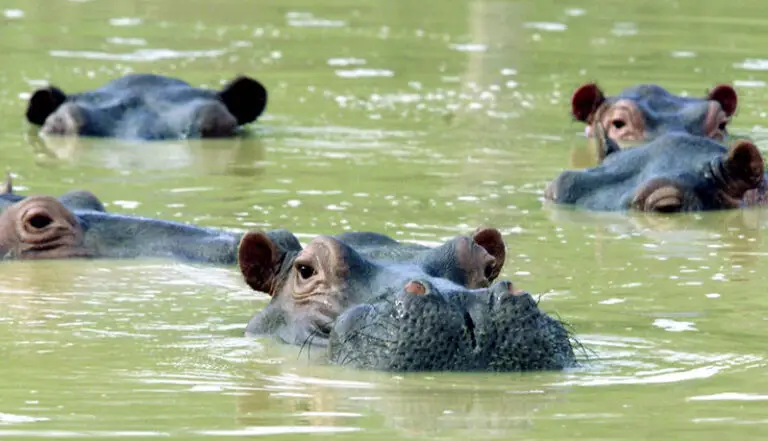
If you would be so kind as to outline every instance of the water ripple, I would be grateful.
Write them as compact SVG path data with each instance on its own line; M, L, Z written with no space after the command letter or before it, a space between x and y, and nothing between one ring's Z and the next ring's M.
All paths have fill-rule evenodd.
M75 58L111 61L138 62L149 62L170 59L178 59L211 58L218 57L226 53L226 50L201 50L183 51L167 49L140 49L133 52L120 54L104 52L87 51L52 50L48 53L54 57Z

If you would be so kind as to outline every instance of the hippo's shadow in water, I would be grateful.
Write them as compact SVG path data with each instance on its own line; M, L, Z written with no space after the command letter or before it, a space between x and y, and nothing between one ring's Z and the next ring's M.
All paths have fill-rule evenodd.
M515 374L459 374L455 373L423 374L402 374L395 377L381 372L343 371L336 367L295 367L291 364L263 366L264 370L257 374L252 371L241 379L244 393L238 394L236 401L236 423L245 426L259 426L303 423L318 427L322 426L365 428L372 422L381 431L393 431L395 436L439 437L444 436L458 437L462 435L483 439L508 439L515 434L523 435L533 430L542 413L567 401L570 387L550 387L547 383L563 381L566 377L559 373Z
M643 251L651 255L668 257L674 255L686 258L711 252L710 245L715 245L725 253L734 264L750 266L756 262L758 253L764 241L764 228L768 219L763 209L743 209L711 212L686 215L677 214L667 215L655 213L634 212L626 213L604 212L591 212L545 203L545 207L552 222L559 225L579 226L592 233L584 233L594 237L595 247L595 257L599 263L605 260L603 255L610 243L615 243L615 238L623 236L641 236L654 242L655 247L642 247Z
M149 142L108 138L46 135L40 134L36 129L27 131L26 137L35 155L37 166L56 168L62 165L94 165L99 167L121 171L131 170L148 171L183 169L197 175L221 175L258 176L264 173L263 162L265 158L263 141L260 136L251 134L222 139L193 139Z

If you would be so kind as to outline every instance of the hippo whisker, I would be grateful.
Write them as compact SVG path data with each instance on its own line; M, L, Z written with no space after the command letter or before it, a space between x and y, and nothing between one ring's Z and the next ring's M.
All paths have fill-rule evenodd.
M312 329L300 347L299 354L298 352L297 359L301 358L301 355L305 348L307 349L307 361L311 360L311 355L312 341L317 337L323 333L316 329Z

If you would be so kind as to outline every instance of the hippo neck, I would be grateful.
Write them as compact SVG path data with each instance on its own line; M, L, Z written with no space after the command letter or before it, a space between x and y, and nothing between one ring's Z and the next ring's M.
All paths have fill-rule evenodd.
M84 231L84 245L95 257L115 258L157 257L177 259L192 262L223 264L235 264L237 259L237 248L242 234L207 228L176 222L86 210L74 211Z

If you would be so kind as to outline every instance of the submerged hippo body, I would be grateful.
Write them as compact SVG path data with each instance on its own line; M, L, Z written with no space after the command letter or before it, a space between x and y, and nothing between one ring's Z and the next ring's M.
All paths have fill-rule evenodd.
M609 152L605 151L606 146L596 134L598 124L618 146L622 147L629 143L647 142L667 133L683 133L710 138L721 141L727 137L727 125L737 108L738 98L734 89L728 85L717 85L704 97L685 97L673 94L658 85L650 84L637 85L626 89L614 96L606 96L596 84L589 83L579 87L571 97L571 112L575 119L586 124L586 135L597 142L595 148L598 161L602 160Z
M765 186L764 173L764 161L761 153L753 143L743 140L734 141L729 148L709 138L678 133L670 133L659 136L651 142L626 150L620 150L614 141L603 135L603 142L610 147L609 154L600 165L590 169L563 171L545 190L545 198L554 202L599 211L615 211L632 209L661 212L699 211L737 208L744 205L745 194L760 194Z
M505 260L505 245L498 230L480 229L472 236L459 236L436 248L401 244L388 237L372 233L359 233L317 237L303 249L296 241L277 243L261 231L246 233L239 247L239 264L249 286L272 296L270 303L248 322L246 335L271 335L288 344L324 346L331 363L359 368L396 371L517 371L564 368L575 363L568 333L559 322L542 312L529 294L517 290L507 281L494 282Z
M181 80L153 74L131 74L114 80L95 90L68 95L57 87L51 86L36 90L29 99L26 115L28 121L41 127L43 134L74 135L145 140L158 140L234 136L240 126L255 121L265 108L267 100L267 90L256 80L242 76L236 78L219 91L194 87Z

